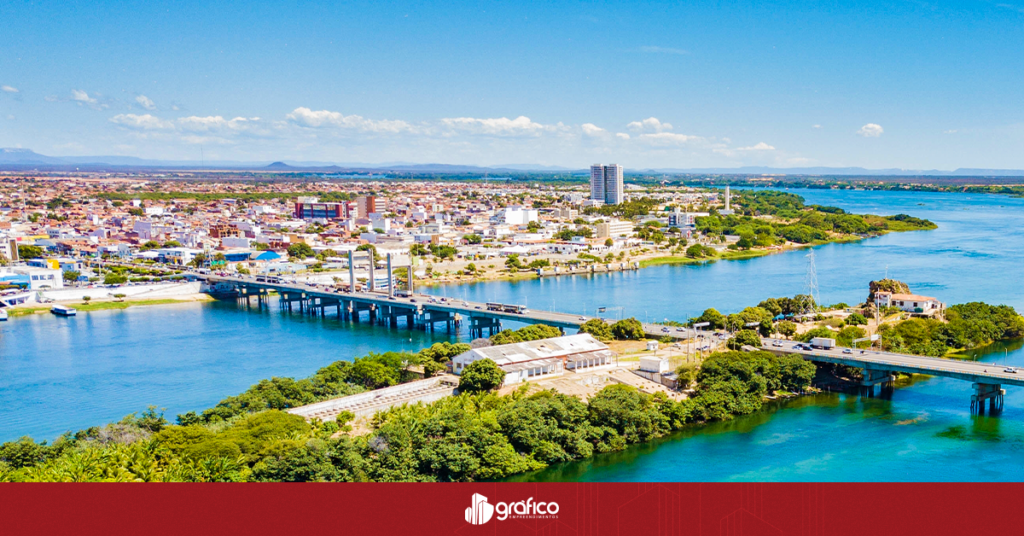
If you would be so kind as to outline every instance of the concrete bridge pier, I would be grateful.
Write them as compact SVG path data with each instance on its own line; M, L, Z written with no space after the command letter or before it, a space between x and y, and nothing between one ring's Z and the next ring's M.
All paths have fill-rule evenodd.
M971 397L971 412L984 413L985 409L985 401L989 400L989 412L1001 411L1003 408L1003 401L1005 390L1001 388L1000 384L973 383L974 393Z
M873 397L875 391L874 386L880 385L883 392L887 390L894 390L895 375L893 372L873 369L862 369L863 378L861 382L861 394Z
M488 336L493 335L501 330L501 323L499 319L497 319L486 317L471 317L470 332L472 338L483 338L485 328L488 332Z

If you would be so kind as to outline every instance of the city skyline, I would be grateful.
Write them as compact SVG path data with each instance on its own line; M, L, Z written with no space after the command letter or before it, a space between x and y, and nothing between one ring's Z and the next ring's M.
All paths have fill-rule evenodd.
M1024 168L1024 110L1020 107L1022 7L1000 2L821 6L800 2L710 7L651 4L520 6L309 5L302 11L263 4L179 5L157 2L126 11L107 3L78 6L10 4L0 8L9 25L0 44L0 147L20 147L55 156L112 154L169 160L267 160L440 163L489 166L515 163L584 168L591 162L613 158L628 168L860 166L875 169ZM612 23L617 32L595 32Z

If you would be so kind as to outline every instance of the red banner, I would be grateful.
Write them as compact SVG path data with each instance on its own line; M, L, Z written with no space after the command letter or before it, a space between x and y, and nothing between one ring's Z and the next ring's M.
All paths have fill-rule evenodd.
M786 535L798 536L887 534L912 535L1020 534L1024 525L1024 512L1019 503L1024 487L1015 484L520 484L0 484L0 534L218 534L463 534L534 534L580 536L653 534L709 536Z

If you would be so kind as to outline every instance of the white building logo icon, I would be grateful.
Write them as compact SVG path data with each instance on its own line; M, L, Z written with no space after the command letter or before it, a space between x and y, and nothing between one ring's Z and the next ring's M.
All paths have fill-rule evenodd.
M494 512L494 506L487 502L487 497L480 494L473 494L471 504L473 505L465 510L465 520L474 525L479 525L487 523L491 519Z

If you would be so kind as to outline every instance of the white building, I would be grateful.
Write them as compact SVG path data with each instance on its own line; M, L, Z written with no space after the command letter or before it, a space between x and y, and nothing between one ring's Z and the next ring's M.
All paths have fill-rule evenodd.
M945 304L941 302L936 298L918 295L892 293L883 291L875 293L875 304L880 307L895 307L906 312L931 315L941 311L945 308Z
M508 225L526 225L530 222L539 220L539 215L538 210L525 208L526 207L516 206L514 207L509 207L504 209L503 216L504 223Z
M59 269L34 267L25 266L23 267L14 267L11 271L16 274L27 276L29 280L29 290L53 289L58 289L63 288L63 270Z
M633 222L621 220L613 220L601 223L596 225L597 238L615 238L633 236L634 228Z
M613 205L622 203L624 199L623 167L621 165L613 164L606 165L598 164L591 165L591 178L590 182L591 190L591 199Z
M470 363L483 359L491 359L506 373L504 384L508 385L530 380L559 375L566 371L581 372L614 365L615 354L605 345L588 334L573 335L526 342L472 349L453 358L452 367L454 374L460 374Z

